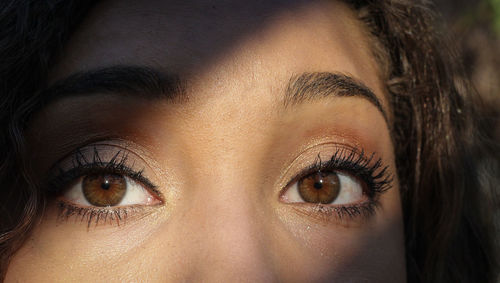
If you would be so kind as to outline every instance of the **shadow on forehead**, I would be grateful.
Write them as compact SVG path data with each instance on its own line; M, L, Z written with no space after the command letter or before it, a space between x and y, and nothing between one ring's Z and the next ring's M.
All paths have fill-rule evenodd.
M146 97L165 98L172 101L186 101L188 97L187 85L191 75L209 68L234 48L239 42L260 32L277 21L280 15L286 15L286 24L302 24L301 18L309 19L308 11L336 7L327 5L330 1L317 0L273 1L162 1L158 0L140 1L125 0L119 1L112 0L100 3L93 9L73 39L69 49L69 58L63 57L63 63L69 61L70 68L48 88L41 93L46 102L70 95L117 93L124 95L133 94ZM381 112L387 122L387 116L380 101L373 92L361 82L343 74L324 73L305 73L291 81L285 95L285 105L297 103L334 94L338 96L362 96L374 104ZM333 17L336 11L332 10L327 15Z
M128 64L132 61L144 59L143 65L167 65L171 72L184 73L203 68L218 60L246 38L254 36L273 24L280 15L285 15L293 21L294 17L300 18L306 10L327 2L319 0L310 1L300 0L246 1L242 0L206 1L201 0L185 1L163 1L159 0L139 1L126 0L118 1L113 0L98 3L89 13L71 43L68 58L63 57L64 64L79 65L78 68L93 69L99 67Z

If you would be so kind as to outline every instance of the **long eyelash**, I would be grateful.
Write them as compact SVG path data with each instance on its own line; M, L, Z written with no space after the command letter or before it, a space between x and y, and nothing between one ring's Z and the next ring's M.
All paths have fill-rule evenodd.
M143 170L135 171L128 166L128 155L120 150L113 155L110 160L106 162L102 159L96 146L93 147L91 159L87 158L84 153L80 149L74 152L71 162L71 169L65 170L61 167L57 167L53 170L57 171L56 177L52 178L47 184L46 193L53 195L60 194L70 184L82 176L90 174L121 174L141 183L157 194L161 195L157 190L155 185L146 178L143 174ZM58 220L67 220L72 217L82 222L87 221L87 228L91 227L94 222L96 227L99 223L108 224L116 224L120 227L120 223L126 221L129 213L139 209L138 207L117 207L109 208L87 207L81 207L59 200L58 202ZM135 166L132 163L131 167Z
M113 174L121 174L129 177L143 184L150 189L155 190L156 186L143 175L143 170L135 171L126 165L128 162L128 155L120 150L116 152L110 160L106 162L103 161L96 146L94 146L91 159L88 159L80 149L76 151L72 160L72 169L66 170L60 167L55 169L58 173L55 178L51 179L48 183L47 192L54 194L59 193L70 183L79 177L89 174L104 174L108 173Z
M323 163L319 154L315 163L305 170L300 175L301 178L315 172L326 171L345 171L361 179L366 185L367 189L364 193L371 199L384 192L392 186L393 177L388 170L388 166L382 167L382 160L380 159L374 160L375 156L375 152L369 156L366 156L363 150L359 151L355 149L337 149L336 151L328 161Z
M335 206L320 204L303 206L298 211L311 217L326 221L330 221L334 217L339 220L354 219L358 218L365 219L375 214L377 207L379 207L379 196L386 191L392 186L393 179L388 170L388 166L383 166L380 158L375 160L375 153L368 156L362 150L341 148L336 150L329 160L323 163L319 153L315 162L304 170L289 183L293 183L311 174L323 171L342 171L360 179L365 184L363 193L368 197L368 200L361 203L348 205Z

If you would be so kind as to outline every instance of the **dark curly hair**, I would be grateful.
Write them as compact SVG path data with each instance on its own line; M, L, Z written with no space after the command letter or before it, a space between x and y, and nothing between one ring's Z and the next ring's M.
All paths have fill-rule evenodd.
M393 120L391 129L394 146L404 214L407 272L409 282L494 282L497 278L494 238L492 232L493 215L492 208L497 196L486 167L498 166L500 147L487 134L489 122L481 116L482 101L465 75L457 53L453 48L444 30L436 27L435 16L429 3L423 0L343 0L355 10L368 31L373 55L377 59L391 105ZM10 258L36 224L44 206L44 197L27 174L23 132L32 114L41 105L37 94L46 87L47 75L71 34L82 20L95 1L55 0L2 0L0 4L0 92L0 185L0 280L5 274Z

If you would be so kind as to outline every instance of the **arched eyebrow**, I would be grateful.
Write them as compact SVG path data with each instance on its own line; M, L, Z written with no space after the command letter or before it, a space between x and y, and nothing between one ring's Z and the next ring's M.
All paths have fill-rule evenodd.
M41 94L42 99L45 103L65 97L109 93L137 96L154 99L164 99L174 102L182 102L187 100L187 82L181 79L179 75L165 73L150 67L136 66L113 66L100 69L78 72L57 82L45 90ZM380 101L372 90L359 81L345 74L325 72L312 72L292 76L286 85L283 103L286 108L309 101L331 97L361 97L366 99L370 102L380 111L387 123L389 118Z
M292 76L287 85L285 93L284 104L285 108L295 105L303 103L307 101L313 101L319 99L324 99L331 96L344 97L360 97L365 99L372 103L381 113L388 124L388 118L387 113L378 97L377 97L373 91L361 82L347 75L341 73L319 72L314 72L312 73L305 73Z

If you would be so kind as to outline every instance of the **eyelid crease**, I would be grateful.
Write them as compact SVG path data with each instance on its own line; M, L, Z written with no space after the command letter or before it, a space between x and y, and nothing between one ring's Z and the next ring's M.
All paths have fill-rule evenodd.
M291 175L289 173L296 164L300 162L300 159L304 157L304 155L308 155L306 153L314 149L314 148L330 146L336 148L334 149L345 148L353 150L361 146L357 144L354 146L344 143L338 143L330 141L320 141L322 142L315 143L311 145L304 147L294 155L297 155L292 160L288 162L289 164L282 172L280 175L280 180L281 180L285 179L287 175ZM279 184L280 187L284 187L287 183L283 184L281 181ZM320 151L319 154L321 154Z
M65 169L60 165L56 165L54 169L51 172L57 171L54 177L49 178L46 184L46 192L53 194L62 192L69 183L86 174L102 174L106 173L123 174L144 185L159 197L163 203L163 197L155 184L145 177L143 173L144 169L138 170L133 170L134 164L128 165L129 161L128 154L122 150L115 150L115 152L108 161L104 161L99 152L95 144L92 149L92 157L89 158L85 156L81 149L76 150L70 157L71 159L71 164L70 169Z
M366 156L363 149L349 148L337 148L328 161L324 162L320 159L321 153L319 153L314 162L297 173L289 180L283 188L280 194L280 199L290 186L302 178L319 171L341 171L356 178L359 178L366 186L368 197L373 198L383 193L392 187L393 179L392 175L388 170L389 166L383 166L381 157L374 161L375 153L373 153L369 156Z
M71 169L65 169L58 167L59 173L48 182L46 192L50 194L57 195L72 187L68 187L71 183L79 180L83 176L90 174L120 174L128 177L141 185L156 199L156 203L151 205L142 205L138 204L121 206L102 207L90 206L81 206L66 200L61 195L56 199L59 211L58 216L58 220L67 220L72 217L77 221L83 222L85 219L88 230L94 221L97 227L99 223L108 224L112 224L116 222L117 227L130 216L137 217L145 217L150 208L164 204L164 198L162 194L152 182L143 175L143 170L136 170L130 169L135 165L128 166L128 153L121 149L119 150L114 149L114 153L106 160L101 155L95 144L91 149L91 157L85 155L81 149L76 150L72 155L70 160L71 164Z

